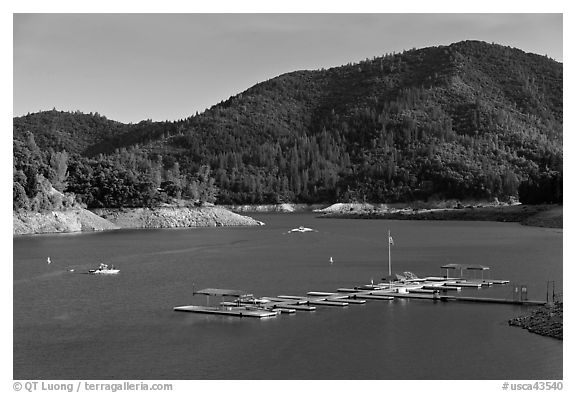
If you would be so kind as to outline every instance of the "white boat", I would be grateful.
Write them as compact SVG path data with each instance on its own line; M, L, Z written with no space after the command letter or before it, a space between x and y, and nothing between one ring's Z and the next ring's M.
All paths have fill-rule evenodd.
M103 263L100 263L100 265L97 269L93 269L89 270L89 274L115 274L119 273L120 269L114 269L114 267L108 267L108 265Z
M301 232L301 233L305 232L309 232L314 231L313 229L301 226L300 226L297 228L292 229L288 232L290 233L295 232Z

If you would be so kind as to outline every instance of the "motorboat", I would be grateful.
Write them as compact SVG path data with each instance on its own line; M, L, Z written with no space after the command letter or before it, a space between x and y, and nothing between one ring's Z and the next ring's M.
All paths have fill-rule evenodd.
M119 273L120 269L114 269L114 266L110 267L107 264L101 263L97 269L93 269L89 270L89 274L115 274Z
M288 232L290 233L295 232L302 232L300 233L306 232L310 232L314 231L313 229L301 226L300 226L297 228L292 229Z

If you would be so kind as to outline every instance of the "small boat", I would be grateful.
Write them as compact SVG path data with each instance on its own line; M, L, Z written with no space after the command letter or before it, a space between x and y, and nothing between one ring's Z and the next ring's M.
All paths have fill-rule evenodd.
M100 266L96 269L92 269L87 272L90 274L115 274L119 273L120 269L114 269L114 266L110 267L109 268L107 264L101 263L100 262Z
M288 232L290 233L295 232L301 232L301 233L305 232L309 232L314 231L313 229L301 226L300 226L297 228L292 229Z

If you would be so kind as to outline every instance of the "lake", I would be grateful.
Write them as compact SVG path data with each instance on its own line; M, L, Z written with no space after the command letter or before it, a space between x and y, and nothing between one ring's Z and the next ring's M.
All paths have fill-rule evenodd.
M106 232L15 237L13 241L14 379L401 379L562 379L563 342L508 326L507 320L531 310L520 306L414 300L374 301L342 308L320 307L315 312L299 312L263 320L174 312L173 306L205 303L203 295L192 296L193 289L212 288L243 289L257 296L304 295L309 291L330 291L380 280L388 272L387 230L393 231L392 266L394 272L410 271L420 276L445 274L439 267L447 263L483 264L492 267L487 277L512 280L512 284L484 289L464 289L461 293L511 298L514 284L527 285L529 299L546 300L546 282L554 279L557 293L562 292L562 229L525 227L515 223L320 219L311 214L256 214L252 216L268 224L261 227L125 230ZM103 261L122 269L118 276L103 277L83 274ZM318 232L286 234L287 230L301 225L313 228Z

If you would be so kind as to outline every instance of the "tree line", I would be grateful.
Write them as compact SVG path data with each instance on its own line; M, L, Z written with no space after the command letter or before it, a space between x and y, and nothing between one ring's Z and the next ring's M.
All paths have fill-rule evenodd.
M13 140L13 209L36 211L61 210L77 206L96 208L148 207L171 202L175 199L186 199L197 205L215 202L218 190L209 165L202 166L193 174L181 173L177 162L166 167L166 160L159 156L151 159L135 153L135 149L129 150L123 149L117 154L108 156L102 155L91 158L52 149L42 151L36 144L33 133L26 133L21 140Z

